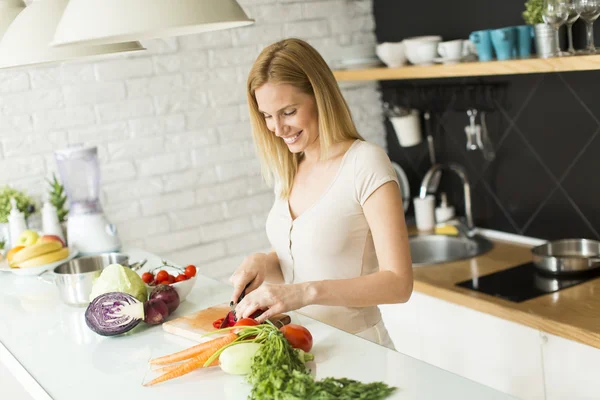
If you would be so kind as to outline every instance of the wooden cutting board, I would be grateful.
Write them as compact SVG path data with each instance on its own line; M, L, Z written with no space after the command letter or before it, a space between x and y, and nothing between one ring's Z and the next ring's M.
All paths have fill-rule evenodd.
M218 319L225 317L230 310L229 304L219 304L191 314L168 321L161 325L166 332L200 342L208 341L220 335L212 335L205 337L201 335L214 331L213 322ZM280 314L268 319L276 325L285 325L290 323L290 317L285 314Z

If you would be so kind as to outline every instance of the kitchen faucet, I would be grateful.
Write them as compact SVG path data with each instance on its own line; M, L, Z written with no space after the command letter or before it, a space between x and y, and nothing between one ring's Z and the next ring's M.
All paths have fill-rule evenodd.
M428 193L435 193L438 188L441 176L442 169L448 169L455 172L459 177L463 184L465 211L467 230L466 234L470 237L474 235L474 227L471 204L471 192L470 183L467 176L466 170L460 165L452 162L447 164L436 164L431 167L423 178L420 188L420 198L425 198Z

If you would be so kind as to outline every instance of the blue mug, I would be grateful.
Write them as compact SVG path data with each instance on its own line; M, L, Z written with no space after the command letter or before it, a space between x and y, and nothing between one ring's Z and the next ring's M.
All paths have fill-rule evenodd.
M494 57L494 53L492 45L490 30L482 30L470 33L469 40L475 44L477 50L479 61L491 61Z
M513 27L505 27L507 28L495 29L490 32L492 43L498 60L508 60L514 58L516 55L516 34L517 30Z
M532 25L522 25L514 27L517 31L517 46L516 44L517 52L517 56L520 58L529 58L531 55L532 45L532 41L535 35L534 28Z

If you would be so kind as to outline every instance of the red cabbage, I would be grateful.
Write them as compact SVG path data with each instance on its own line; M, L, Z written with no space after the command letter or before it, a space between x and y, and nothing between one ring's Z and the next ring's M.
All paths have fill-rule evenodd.
M88 306L85 313L85 317L86 323L91 330L103 336L113 336L125 333L136 327L143 318L143 306L141 317L138 313L132 312L126 312L126 310L135 310L144 304L129 294L117 292L110 292L96 297Z

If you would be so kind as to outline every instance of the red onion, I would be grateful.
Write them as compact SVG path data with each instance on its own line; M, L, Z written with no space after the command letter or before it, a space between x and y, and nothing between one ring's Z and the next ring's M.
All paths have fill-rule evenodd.
M145 316L144 321L149 324L156 325L163 323L169 314L169 310L165 302L159 299L152 299L144 303L144 314Z
M171 286L162 284L155 287L152 291L149 297L150 300L154 299L158 299L164 301L168 308L170 314L174 312L178 307L180 303L180 299L178 294L176 290Z

